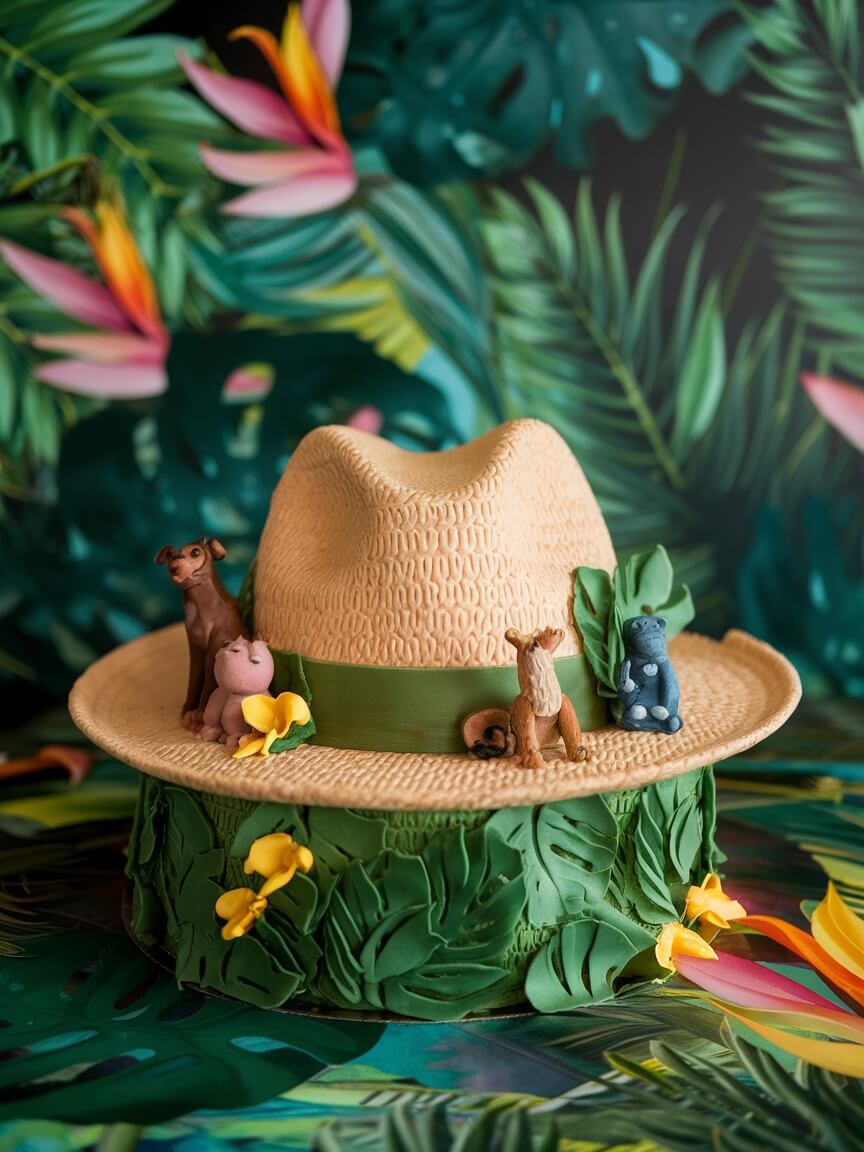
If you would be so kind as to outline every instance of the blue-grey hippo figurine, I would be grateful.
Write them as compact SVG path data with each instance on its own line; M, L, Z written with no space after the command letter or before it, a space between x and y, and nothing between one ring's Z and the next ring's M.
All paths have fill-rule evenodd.
M679 702L679 687L676 675L668 656L665 632L666 622L663 618L643 615L628 619L623 626L625 656L619 673L618 694L623 710L618 725L629 730L675 733L680 730L683 722L678 714Z

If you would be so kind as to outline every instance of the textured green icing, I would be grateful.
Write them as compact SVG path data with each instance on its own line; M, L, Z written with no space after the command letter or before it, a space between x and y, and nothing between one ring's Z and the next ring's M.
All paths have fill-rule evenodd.
M267 1008L293 1000L361 1010L384 1010L431 1020L449 1019L527 1000L544 1012L579 1006L611 995L622 976L653 975L651 952L660 925L681 915L688 885L700 881L713 864L714 794L710 767L644 788L532 807L486 812L403 813L303 807L210 795L143 777L127 869L134 883L133 930L145 943L164 943L175 955L178 982L200 984ZM285 831L312 850L316 865L273 896L251 933L239 940L223 942L213 905L224 890L250 884L241 864L254 840L276 831Z

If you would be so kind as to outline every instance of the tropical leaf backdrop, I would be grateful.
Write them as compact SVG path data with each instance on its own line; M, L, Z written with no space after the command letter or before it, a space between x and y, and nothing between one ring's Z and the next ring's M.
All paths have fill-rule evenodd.
M864 378L862 104L859 6L856 0L688 1L366 0L355 5L346 49L341 4L306 3L307 40L322 61L309 106L289 78L308 66L289 19L281 50L284 0L259 0L244 11L160 0L9 0L0 6L0 585L0 673L9 705L30 707L58 695L100 651L177 617L171 589L150 562L158 546L207 531L229 544L228 582L235 590L254 551L273 484L298 439L318 422L356 420L411 448L447 448L509 417L536 416L554 423L572 446L598 494L620 555L664 541L696 600L698 628L715 633L742 623L787 650L816 691L864 694L862 530L860 385ZM274 57L263 33L227 34L243 18L273 34ZM151 296L129 287L152 279ZM329 32L314 14L331 10Z

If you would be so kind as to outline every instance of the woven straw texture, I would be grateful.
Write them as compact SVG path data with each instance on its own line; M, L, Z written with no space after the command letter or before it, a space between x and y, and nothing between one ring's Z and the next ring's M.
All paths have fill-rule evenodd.
M558 433L541 421L522 420L503 425L476 441L443 453L409 453L375 436L340 426L321 427L306 436L292 457L275 492L259 549L255 585L255 631L275 648L344 663L426 667L511 665L515 655L503 636L509 626L525 633L544 626L563 627L567 633L556 657L580 653L582 643L572 623L572 571L581 564L613 571L616 556L601 511L578 463Z
M179 726L177 714L186 683L186 630L179 624L129 643L95 663L76 683L69 702L73 718L86 735L111 754L147 773L200 790L227 795L313 805L404 810L482 809L534 804L647 784L722 759L749 748L778 728L794 709L800 695L799 678L790 664L770 647L740 632L729 632L721 643L687 632L669 644L681 685L681 713L686 726L674 736L627 732L611 727L584 734L589 760L574 765L549 753L545 770L523 770L515 760L480 761L467 756L363 752L307 746L265 758L233 759L221 745L203 744Z

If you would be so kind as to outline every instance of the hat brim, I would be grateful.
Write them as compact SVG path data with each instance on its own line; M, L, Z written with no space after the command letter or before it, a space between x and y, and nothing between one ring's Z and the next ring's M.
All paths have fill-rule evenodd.
M554 749L547 752L545 769L524 770L516 759L480 760L469 755L372 752L305 745L284 753L236 760L223 745L203 742L179 725L179 708L184 696L188 657L184 625L178 624L127 643L93 664L73 686L68 706L75 723L93 742L113 756L145 773L197 790L251 799L309 805L389 810L475 810L537 804L645 785L724 759L752 747L782 725L800 699L800 681L791 663L769 646L740 631L730 631L721 642L688 632L670 642L670 654L680 682L683 729L674 735L625 731L612 725L583 735L588 759L572 764Z

